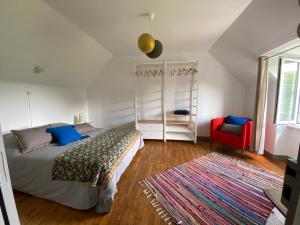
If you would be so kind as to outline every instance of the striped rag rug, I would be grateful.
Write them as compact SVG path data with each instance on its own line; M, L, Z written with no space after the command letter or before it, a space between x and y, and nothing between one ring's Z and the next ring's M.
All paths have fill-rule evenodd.
M264 193L263 189L278 187L282 187L283 182L283 178L272 173L245 163L217 153L211 153L182 165L177 166L140 182L145 194L158 214L169 224L207 224L211 225L222 224L230 225L235 224L264 224L274 206Z

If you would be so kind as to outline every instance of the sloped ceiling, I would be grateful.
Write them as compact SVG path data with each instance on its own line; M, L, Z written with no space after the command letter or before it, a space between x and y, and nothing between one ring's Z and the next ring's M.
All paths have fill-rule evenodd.
M79 88L86 89L101 73L102 67L107 61L111 59L112 54L63 16L49 6L45 2L38 0L14 0L10 1L6 0L0 0L0 27L1 31L0 40L0 81L27 83L49 85ZM33 68L37 65L44 66L44 72L37 74L33 72Z
M27 83L60 86L87 89L102 72L105 65L116 56L132 56L141 55L136 44L138 35L144 32L150 32L164 43L164 55L183 52L192 52L207 51L213 44L248 5L252 0L228 0L224 1L216 0L154 0L150 1L144 0L112 0L108 1L100 0L74 0L70 1L58 0L15 0L11 1L5 0L0 0L0 27L2 31L0 37L0 81ZM151 26L147 18L141 17L141 13L152 11L157 15ZM37 65L43 66L45 71L39 74L34 73L33 68Z
M229 71L247 85L255 84L257 75L257 58L269 51L280 46L281 45L297 38L296 30L300 20L300 10L297 0L253 0L252 2L230 27L226 31L213 46L210 51Z
M136 55L141 54L137 48L137 39L140 34L144 32L150 32L164 44L164 54L168 54L182 52L193 52L211 48L211 46L249 4L252 0L228 0L224 1L216 0L140 0L74 0L70 1L54 0L45 0L49 5L68 18L75 24L92 37L99 43L114 54L120 56ZM150 11L155 12L154 22L150 25L149 19L140 15Z

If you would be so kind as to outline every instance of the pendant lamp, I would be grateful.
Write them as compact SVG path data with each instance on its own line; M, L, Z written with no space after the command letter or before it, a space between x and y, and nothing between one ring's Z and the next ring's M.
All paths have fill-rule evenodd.
M147 33L144 33L140 35L138 39L138 46L140 50L144 53L149 53L154 50L155 45L155 41L151 34Z
M147 33L144 33L140 35L138 39L138 48L150 58L154 59L159 57L162 53L163 49L162 43L158 40L155 40L153 36L151 34ZM150 23L152 23L155 14L152 12L148 12L150 13L140 14L143 16L149 17Z
M148 57L153 59L157 58L161 55L163 50L163 46L161 42L159 40L155 40L155 45L154 49L150 52L145 54L148 56Z

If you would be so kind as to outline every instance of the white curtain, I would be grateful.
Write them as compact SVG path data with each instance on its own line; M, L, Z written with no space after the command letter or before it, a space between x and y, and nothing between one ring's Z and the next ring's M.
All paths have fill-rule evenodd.
M268 82L268 58L264 56L263 56L259 58L259 64L257 82L256 102L256 106L255 133L255 150L260 154L264 154L265 137L266 127L266 120L267 104Z
M266 125L267 109L267 105L268 99L266 95L266 100L264 110L263 122L262 123L261 134L260 141L258 149L258 154L263 155L264 153L265 148L263 147L265 147L265 143L266 129Z

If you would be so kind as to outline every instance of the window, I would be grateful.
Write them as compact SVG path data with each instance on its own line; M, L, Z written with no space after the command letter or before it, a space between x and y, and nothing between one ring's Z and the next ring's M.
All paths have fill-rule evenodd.
M300 98L299 95L300 77L299 79L300 60L293 59L281 58L279 62L279 74L278 83L277 102L276 119L275 117L276 124L300 123L300 113L299 102Z

